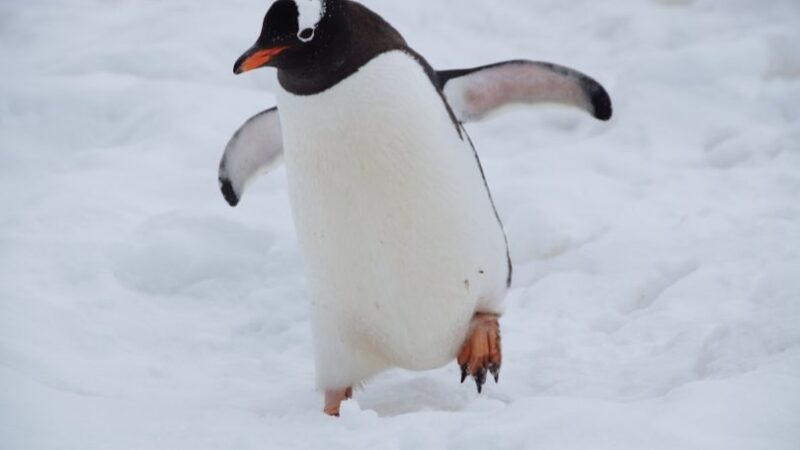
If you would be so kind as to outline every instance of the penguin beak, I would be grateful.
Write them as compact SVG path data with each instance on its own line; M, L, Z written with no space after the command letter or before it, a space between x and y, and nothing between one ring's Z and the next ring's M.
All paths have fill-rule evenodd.
M288 48L288 46L278 46L270 48L262 48L256 44L244 53L236 62L234 66L234 73L238 75L239 74L265 66L278 55Z

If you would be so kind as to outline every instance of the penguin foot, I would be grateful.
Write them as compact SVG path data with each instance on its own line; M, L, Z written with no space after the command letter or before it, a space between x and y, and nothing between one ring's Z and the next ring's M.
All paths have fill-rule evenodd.
M326 390L325 395L325 402L324 413L330 416L339 417L341 404L344 401L352 398L353 391L351 386L340 390Z
M499 380L499 374L502 361L500 331L497 314L476 313L472 320L470 333L463 345L457 360L461 370L461 382L463 383L469 374L476 382L478 393L481 393L487 377L487 372L491 374L497 384Z

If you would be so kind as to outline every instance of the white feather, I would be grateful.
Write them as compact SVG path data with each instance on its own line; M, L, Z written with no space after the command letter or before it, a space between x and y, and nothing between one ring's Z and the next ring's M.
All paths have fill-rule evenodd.
M402 51L395 51L378 56L358 72L327 91L313 96L296 96L283 91L278 96L291 201L298 234L308 265L312 305L312 319L319 387L327 389L356 385L379 372L393 366L416 370L432 369L452 361L466 336L470 320L476 310L502 313L507 277L506 249L502 230L496 218L474 154L449 117L443 101L417 61Z

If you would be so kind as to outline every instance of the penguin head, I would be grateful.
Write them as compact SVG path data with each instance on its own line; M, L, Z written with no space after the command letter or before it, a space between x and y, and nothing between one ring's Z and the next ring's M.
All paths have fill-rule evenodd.
M323 69L337 62L338 56L344 52L343 45L347 38L347 30L341 12L341 0L277 0L271 6L265 16L261 33L255 44L235 62L234 73L239 74L262 67L271 67L290 71Z

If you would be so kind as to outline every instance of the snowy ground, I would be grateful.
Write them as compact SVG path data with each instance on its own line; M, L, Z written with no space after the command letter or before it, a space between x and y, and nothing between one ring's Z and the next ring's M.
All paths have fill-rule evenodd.
M0 307L0 450L357 448L550 449L800 449L800 4L795 0L504 0L369 1L437 68L462 67L520 57L555 61L584 70L604 82L614 97L617 117L606 125L576 111L552 107L510 113L470 127L508 231L517 275L504 326L505 364L501 382L478 397L472 384L459 385L456 365L425 373L392 372L377 378L346 405L340 421L323 416L315 393L304 275L288 208L284 173L280 171L254 184L239 209L228 208L217 190L216 166L227 138L246 117L273 104L274 71L233 77L232 63L257 35L266 0L195 1L191 0L0 0Z

